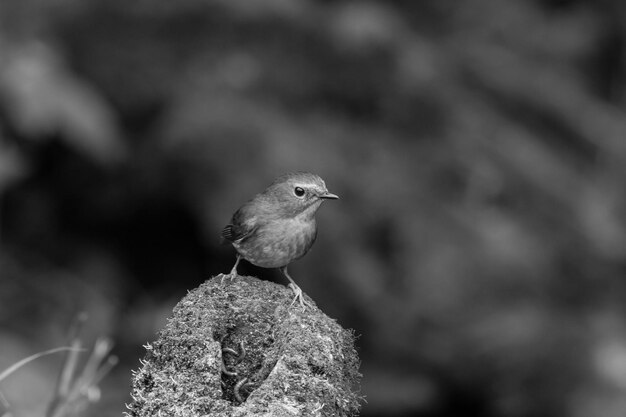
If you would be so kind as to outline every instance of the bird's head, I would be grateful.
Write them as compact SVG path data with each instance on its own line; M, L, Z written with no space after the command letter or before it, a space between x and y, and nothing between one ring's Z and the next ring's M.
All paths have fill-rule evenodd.
M338 196L329 192L326 187L325 182L317 175L306 172L298 172L281 175L263 193L274 207L277 213L288 216L296 216L303 213L313 216L321 204L326 199L338 199Z

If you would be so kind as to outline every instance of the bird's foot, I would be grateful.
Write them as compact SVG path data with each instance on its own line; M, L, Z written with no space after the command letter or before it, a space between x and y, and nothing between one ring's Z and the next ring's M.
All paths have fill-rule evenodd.
M233 269L229 274L223 274L223 273L219 275L220 279L220 283L222 284L224 283L224 279L228 279L232 281L234 278L238 276L237 272Z
M295 295L289 307L293 306L296 301L298 301L304 312L307 306L308 307L313 308L312 304L305 300L304 301L303 293L300 287L290 282L289 287L290 288L291 288Z
M237 269L239 263L241 259L241 255L238 255L235 263L229 274L220 274L221 276L221 284L225 283L224 282L224 279L227 278L231 280L231 281L236 277L238 276Z

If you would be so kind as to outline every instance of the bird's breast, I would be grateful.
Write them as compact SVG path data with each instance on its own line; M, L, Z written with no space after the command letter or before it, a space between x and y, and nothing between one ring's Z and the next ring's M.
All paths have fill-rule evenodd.
M255 265L267 268L272 268L284 266L306 254L312 245L316 237L316 224L314 219L304 219L296 217L296 218L273 220L258 226L252 236L234 245L238 252L247 260Z

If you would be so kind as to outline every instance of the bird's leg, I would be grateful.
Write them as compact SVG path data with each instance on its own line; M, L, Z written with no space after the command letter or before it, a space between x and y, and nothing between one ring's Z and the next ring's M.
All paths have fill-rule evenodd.
M221 274L221 283L223 283L224 278L228 277L231 280L238 276L237 269L239 263L241 259L241 255L237 254L236 261L234 265L229 274Z
M236 259L236 261L229 275L233 278L238 275L237 270L238 265L241 259L241 255L237 254Z
M290 282L289 286L292 290L294 292L295 296L291 304L292 306L298 300L303 309L306 309L306 306L312 307L310 303L303 298L303 293L301 289L290 276L287 271L287 266L285 266L280 268L280 271L287 277Z

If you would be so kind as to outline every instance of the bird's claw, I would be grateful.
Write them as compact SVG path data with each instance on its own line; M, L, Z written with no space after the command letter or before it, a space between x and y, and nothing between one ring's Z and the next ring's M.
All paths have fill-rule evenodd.
M296 301L299 301L301 308L302 306L303 312L308 307L312 308L312 307L311 303L310 303L304 299L303 294L303 293L300 287L290 282L289 287L290 288L291 288L295 295L289 307L293 306Z
M220 279L220 283L222 284L224 283L224 279L228 279L232 281L234 278L238 276L237 272L236 271L232 271L228 274L225 274L223 273L219 275Z

